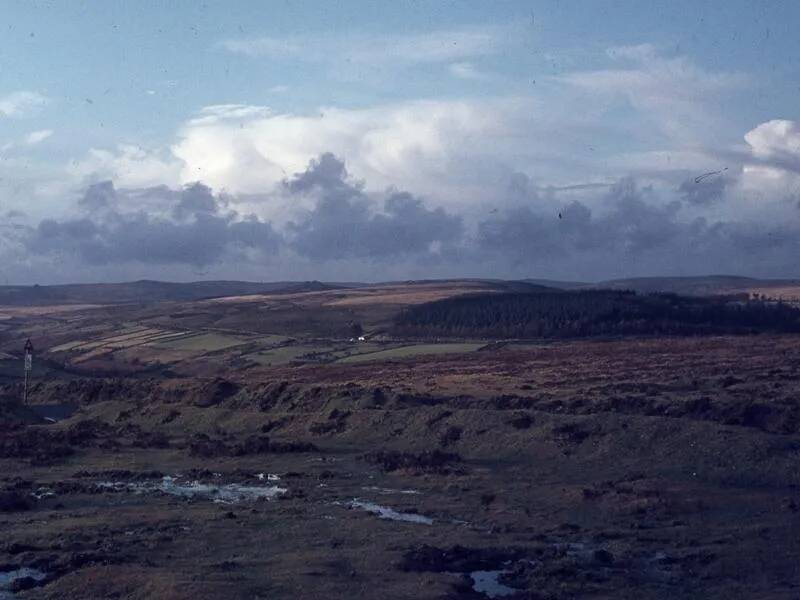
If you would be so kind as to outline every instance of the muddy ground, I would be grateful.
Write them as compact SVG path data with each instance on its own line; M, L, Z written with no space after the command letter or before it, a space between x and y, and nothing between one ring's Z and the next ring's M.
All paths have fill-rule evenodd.
M799 598L800 590L800 336L761 336L561 343L385 363L247 370L223 378L99 379L52 380L36 385L31 398L38 404L73 403L78 411L54 424L12 403L19 386L5 385L0 420L0 598L193 598Z

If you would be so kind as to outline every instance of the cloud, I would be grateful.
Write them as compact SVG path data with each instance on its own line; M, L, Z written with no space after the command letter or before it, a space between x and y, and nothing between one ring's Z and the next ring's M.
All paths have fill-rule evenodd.
M255 106L240 104L223 104L221 105L213 105L204 107L199 111L198 115L190 120L189 124L194 126L209 125L235 121L241 123L256 118L265 118L270 116L272 112L269 108L260 106Z
M611 67L544 78L525 95L433 100L411 100L358 108L324 107L300 113L249 104L222 103L204 107L186 118L167 147L144 147L128 144L93 150L69 169L71 187L89 187L68 217L41 219L26 237L42 249L34 258L69 252L77 265L125 266L125 273L141 273L129 265L158 265L159 273L175 273L178 268L210 265L219 276L240 276L244 268L262 278L318 278L331 272L348 279L462 275L581 278L711 271L785 275L795 274L792 235L800 230L797 207L798 127L794 121L770 121L757 126L740 141L741 130L714 122L715 107L744 82L738 74L706 71L684 57L666 56L652 45L609 50ZM292 45L288 38L264 51L284 54L328 51L332 38ZM477 56L441 57L439 71L471 76ZM698 175L727 167L729 171L697 181ZM713 144L722 129L731 145ZM397 65L413 64L414 54L408 53ZM467 54L495 51L476 45ZM353 56L361 42L357 38L347 49ZM63 209L64 194L52 203Z
M542 80L524 95L457 99L403 101L360 108L322 107L304 112L280 112L264 105L220 104L202 108L179 126L170 147L145 149L130 145L93 150L70 171L80 181L113 180L121 187L178 186L200 180L211 187L240 197L261 194L288 176L305 168L309 160L328 151L346 160L349 168L376 188L394 186L423 195L436 205L469 213L494 200L491 194L515 172L528 173L544 188L564 189L589 183L603 185L629 174L673 190L702 164L705 171L730 166L699 142L705 137L722 94L734 89L739 76L702 70L684 57L665 57L652 46L618 48L610 52L615 69L582 71ZM286 219L284 202L250 203L247 207L266 219ZM475 73L469 60L444 63L462 74Z
M436 260L442 247L460 242L463 235L462 219L439 209L429 209L422 200L409 193L391 189L379 194L368 193L361 183L350 178L342 161L331 154L324 154L310 162L307 168L267 191L272 195L288 197L297 207L310 203L311 209L296 209L296 217L280 232L269 222L233 209L236 198L216 193L199 182L175 190L165 186L118 190L110 180L89 185L78 201L71 217L62 219L47 218L27 229L21 243L32 256L57 256L90 266L122 264L183 265L198 267L239 261L267 266L272 255L280 254L289 261L309 260L316 264L353 259L376 263L408 257L417 260Z
M685 56L666 56L651 44L608 48L607 56L621 68L571 72L558 77L558 80L596 95L595 100L602 99L612 101L616 98L624 98L631 106L642 114L650 117L648 121L650 126L671 138L691 142L707 141L710 129L720 126L719 119L715 116L717 104L710 110L709 100L718 98L719 94L740 88L747 83L747 79L742 73L711 72L700 67Z
M658 204L650 188L640 188L632 178L623 178L604 194L602 203L608 212L598 218L585 203L576 200L562 206L554 206L547 212L527 207L515 208L481 222L478 226L477 243L482 251L504 257L517 264L524 262L530 263L588 252L645 252L669 243L679 232L677 216L680 207L679 203Z
M421 200L406 192L390 191L385 194L380 212L375 210L374 201L366 195L362 185L349 181L343 162L328 153L311 162L307 170L284 183L290 193L311 194L316 198L315 206L300 219L289 224L290 244L300 255L316 261L356 258L378 261L405 255L431 255L443 245L460 241L464 229L460 217L448 214L442 208L429 210Z
M10 141L0 146L0 152L8 155L12 153L18 153L22 150L38 144L52 136L54 132L51 130L41 130L31 132L19 140L17 141Z
M698 206L707 206L718 202L722 200L731 181L723 172L717 171L690 178L682 182L678 190L682 199L691 205Z
M450 65L449 68L450 73L456 78L468 80L475 80L484 79L485 75L478 70L475 65L469 62L458 62Z
M780 119L761 123L744 135L751 154L751 169L774 178L778 178L791 173L800 175L800 125L796 121Z
M15 256L20 266L37 258L64 262L59 276L72 272L72 280L86 272L123 273L138 273L136 265L156 267L163 273L179 267L186 269L211 268L221 277L241 276L245 272L262 279L339 277L369 280L447 276L522 277L532 276L594 280L613 277L660 274L699 274L713 272L785 276L796 272L796 256L800 249L800 218L773 221L751 221L697 216L685 208L704 209L704 202L681 202L675 190L660 190L626 176L610 186L584 185L560 189L538 185L528 176L517 172L495 190L493 198L498 208L476 219L465 213L437 207L410 192L391 188L377 192L366 182L352 177L341 158L324 152L303 169L260 194L257 202L283 201L293 216L282 226L241 211L242 197L215 192L199 182L176 189L163 186L119 190L109 180L90 185L76 202L71 218L44 218L36 226L8 225L0 236L5 256Z
M781 221L762 221L692 217L683 211L679 202L666 200L662 194L629 178L624 178L603 194L598 209L589 208L591 196L598 191L583 190L581 199L557 205L548 210L527 206L501 211L479 223L474 246L469 248L469 259L492 266L497 276L520 276L524 273L535 273L538 277L573 278L595 281L602 278L662 275L697 275L713 273L729 273L769 277L798 276L794 257L800 250L800 218Z
M113 182L109 180L99 182L88 187L83 195L78 201L78 206L90 213L94 213L106 209L114 208L116 203L117 195Z
M499 165L507 156L523 157L526 151L518 146L524 133L514 134L517 119L529 118L523 101L503 99L480 101L414 101L362 109L323 108L311 114L274 113L264 106L210 107L188 121L180 130L171 151L179 166L181 184L200 179L212 187L234 193L259 193L305 167L310 159L326 152L345 157L351 167L377 187L413 185L418 193L434 193L442 203L451 198L461 203L469 198L470 188L480 184L486 171L507 168ZM476 141L505 135L492 148Z
M48 129L49 130L41 130L32 132L27 135L24 142L28 145L35 145L39 143L52 136L54 132Z
M219 46L227 51L251 57L264 57L276 60L300 60L319 63L339 62L373 66L389 64L400 65L445 63L473 57L495 54L508 43L509 27L487 26L483 27L464 27L411 34L372 34L352 32L348 34L321 34L274 37L267 36L245 39L231 39L220 42Z
M280 247L280 237L269 223L225 209L225 202L212 195L211 190L199 183L176 191L164 189L148 190L152 194L161 195L163 215L136 209L134 203L141 192L117 191L111 182L100 182L89 187L78 204L85 214L62 220L45 219L29 231L23 242L27 251L34 255L69 255L80 263L94 266L135 262L154 265L175 264L202 266L213 264L226 259L231 261L253 252L265 261Z
M755 157L763 158L784 157L795 160L800 159L800 125L796 121L777 119L760 124L746 134L744 138L751 148Z
M93 181L112 180L122 187L140 187L158 185L174 186L198 180L198 173L182 182L180 175L182 166L169 151L161 149L149 149L129 144L120 144L114 150L91 148L86 157L69 165L67 172L79 181Z
M749 195L759 197L762 205L769 200L793 203L800 188L800 125L795 120L776 119L759 124L744 135L747 146L730 150L726 153L743 163L740 185Z
M0 97L0 116L11 117L22 117L27 116L49 103L49 98L39 93L30 91L17 91Z

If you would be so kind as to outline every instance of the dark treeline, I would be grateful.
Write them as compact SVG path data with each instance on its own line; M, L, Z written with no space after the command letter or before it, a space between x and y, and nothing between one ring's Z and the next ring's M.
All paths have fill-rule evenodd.
M633 334L638 335L666 334L671 335L686 335L718 333L800 332L800 310L782 303L707 297L688 297L671 294L638 295L631 291L587 290L555 292L470 295L451 298L411 307L400 314L394 324L393 333L399 336L420 338L443 337L486 337L499 338L574 337Z

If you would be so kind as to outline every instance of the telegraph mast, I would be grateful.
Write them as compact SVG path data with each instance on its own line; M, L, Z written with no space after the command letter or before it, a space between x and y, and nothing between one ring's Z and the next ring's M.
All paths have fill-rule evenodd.
M34 350L33 345L30 339L27 339L24 349L24 396L23 400L24 404L27 404L28 396L28 389L30 376L32 369L33 354Z

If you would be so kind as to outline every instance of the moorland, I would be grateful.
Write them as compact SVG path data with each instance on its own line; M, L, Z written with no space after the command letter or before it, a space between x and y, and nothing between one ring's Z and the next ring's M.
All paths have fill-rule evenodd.
M796 598L800 592L800 319L798 282L713 277L628 280L598 284L464 279L373 284L308 282L167 284L159 282L2 288L0 297L0 598L549 598ZM22 346L30 338L35 348L28 403L22 403Z

